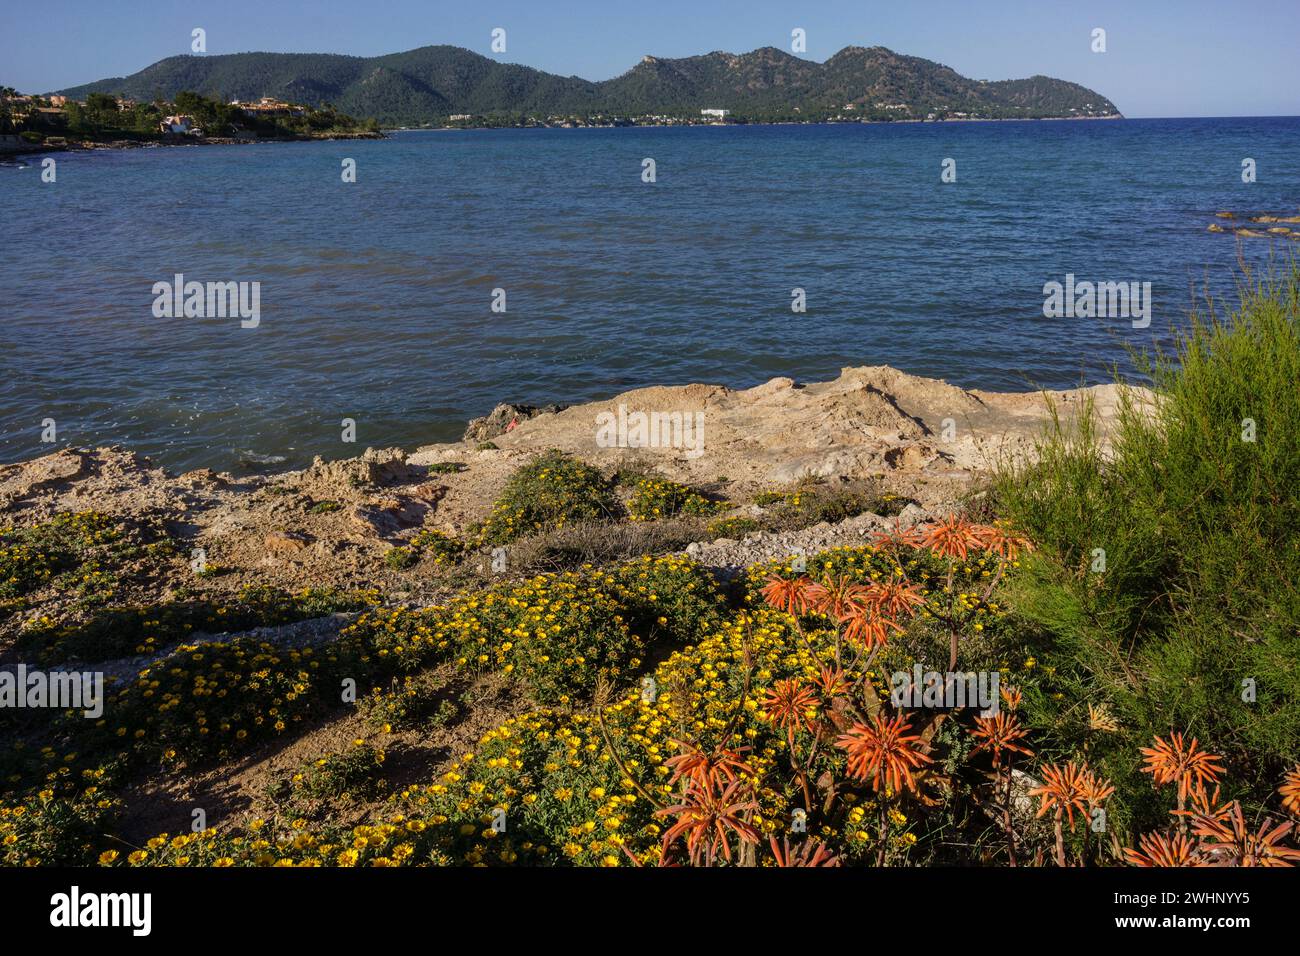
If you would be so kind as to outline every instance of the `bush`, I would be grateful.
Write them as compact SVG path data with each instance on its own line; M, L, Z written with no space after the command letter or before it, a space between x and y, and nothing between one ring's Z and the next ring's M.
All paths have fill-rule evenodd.
M1025 627L1037 632L1044 658L1071 687L1062 698L1037 700L1037 722L1078 743L1085 731L1076 711L1080 700L1102 700L1112 707L1122 732L1102 736L1101 760L1117 781L1135 778L1131 749L1175 728L1218 743L1229 763L1228 776L1255 805L1262 803L1285 762L1300 751L1300 466L1300 272L1294 267L1282 278L1246 283L1239 308L1227 320L1195 312L1170 351L1136 356L1154 389L1154 404L1134 389L1123 390L1121 414L1108 446L1090 404L1071 417L1055 414L1033 464L1004 466L994 488L997 506L1041 546L1041 554L1010 594ZM1148 799L1129 811L1151 825L1163 810Z
M87 865L92 862L94 844L110 829L119 805L93 785L78 793L64 796L47 789L12 803L0 804L0 863L6 866L66 866Z
M394 729L409 729L425 724L439 725L448 723L458 715L459 707L447 697L447 687L429 673L419 675L407 675L387 689L375 687L366 701L366 719L372 725L387 731Z
M176 601L145 606L105 609L87 620L66 624L42 617L19 634L18 649L46 665L73 660L96 662L129 655L156 653L170 644L189 639L195 632L227 633L265 626L278 626L340 612L355 611L377 602L376 592L346 591L333 588L306 588L293 592L269 585L245 586L231 600L220 602L209 600Z
M111 580L106 579L100 565L105 558L113 558L122 547L124 535L120 526L107 516L94 512L60 513L49 521L29 527L0 527L0 615L19 607L23 596L57 581L81 589L97 586L111 592Z
M488 518L478 529L479 543L497 545L507 543L525 534L552 531L581 520L612 519L618 515L618 506L612 490L612 483L596 469L554 451L519 469L511 477Z
M715 587L697 565L679 558L644 558L605 570L593 569L540 576L457 598L446 605L419 611L381 609L365 614L343 633L350 639L359 640L400 671L410 672L447 659L468 670L499 672L522 680L537 701L551 702L589 696L599 678L622 683L639 670L646 648L662 642L685 642L717 619L721 606Z
M761 527L760 523L754 519L742 516L731 516L717 519L709 523L706 528L706 533L713 538L740 538L749 533L759 531Z
M684 519L650 522L583 522L541 535L529 536L518 541L510 547L509 558L511 568L528 572L559 571L575 569L584 565L606 565L648 555L663 554L681 550L699 537L698 522Z
M385 752L357 738L346 750L316 759L293 776L291 783L294 794L316 800L344 797L363 798L373 796L383 783Z
M457 562L464 554L464 545L453 537L435 529L429 529L419 532L410 543L410 548L437 564L448 564Z
M663 479L644 478L638 481L628 505L628 517L634 521L656 521L682 516L701 516L714 514L720 509L719 504L711 501L684 485Z
M391 549L385 554L384 559L386 566L395 570L401 570L413 566L418 560L418 556L412 548L399 546Z
M823 522L834 523L868 512L886 516L896 516L908 504L908 500L892 494L881 493L875 485L868 482L853 482L841 487L828 487L817 481L811 479L801 483L791 490L762 492L754 497L754 503L770 513L768 523L782 530L798 529Z

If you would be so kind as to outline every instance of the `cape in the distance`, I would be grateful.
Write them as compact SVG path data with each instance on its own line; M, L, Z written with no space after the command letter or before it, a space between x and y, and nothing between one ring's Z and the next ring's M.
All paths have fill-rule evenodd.
M599 83L498 61L463 48L441 45L375 57L263 52L168 57L128 77L110 78L60 91L75 100L97 91L136 99L173 98L185 89L240 102L270 97L297 103L329 104L353 116L373 118L386 125L442 125L449 121L519 122L604 116L643 121L694 120L705 118L755 122L849 120L887 121L962 119L1116 118L1120 112L1109 99L1080 85L1045 76L992 81L970 79L939 63L877 47L848 46L821 64L769 46L741 55L719 52L674 59L647 56L623 75Z

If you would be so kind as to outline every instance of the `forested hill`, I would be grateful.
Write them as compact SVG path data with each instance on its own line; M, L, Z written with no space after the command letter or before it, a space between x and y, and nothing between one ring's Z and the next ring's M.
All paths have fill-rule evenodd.
M647 56L622 76L599 82L560 76L496 60L454 46L428 46L405 52L366 58L332 54L247 53L166 58L131 76L107 79L61 91L74 99L96 91L138 99L173 98L184 89L229 100L255 100L263 96L312 105L328 103L356 117L372 117L387 124L413 125L440 122L454 114L543 118L560 115L696 115L704 108L727 109L737 118L820 118L828 116L905 119L978 117L993 118L1095 117L1119 114L1112 101L1080 85L1044 76L1000 81L971 80L940 64L877 47L846 47L822 64L770 47L739 55L717 52L677 59Z

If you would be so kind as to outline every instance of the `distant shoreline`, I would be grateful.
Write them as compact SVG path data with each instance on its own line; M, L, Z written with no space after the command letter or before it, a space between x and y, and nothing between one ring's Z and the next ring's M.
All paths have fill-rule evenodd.
M604 129L627 128L706 128L729 127L824 126L849 126L938 125L950 123L1053 122L1063 121L1126 120L1123 114L1100 116L1022 117L982 118L953 118L941 120L913 119L885 120L838 120L722 122L635 123L595 123L573 124L521 123L499 125L481 124L446 126L383 126L384 132L432 132L515 129Z
M0 156L8 157L63 152L89 152L105 150L115 150L212 146L275 144L337 140L381 140L387 138L385 132L359 131L352 133L339 133L324 135L246 138L238 137L188 137L165 140L147 140L123 139L99 141L95 140L70 140L64 143L48 144L23 143L15 145L0 143Z
M396 132L434 132L545 129L616 129L752 127L940 125L950 123L1059 122L1127 119L1121 114L1106 116L1007 118L953 118L941 120L906 119L895 120L811 121L638 123L594 123L572 124L523 123L504 125L483 124L452 126L382 127L380 131L362 131L324 135L246 138L236 137L176 137L166 140L73 140L58 144L0 144L0 157L30 156L58 152L83 152L136 149L236 145L256 145L345 140L381 140Z

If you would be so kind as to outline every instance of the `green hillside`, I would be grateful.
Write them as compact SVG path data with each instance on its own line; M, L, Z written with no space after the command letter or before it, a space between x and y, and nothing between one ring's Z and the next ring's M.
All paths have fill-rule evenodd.
M428 46L405 52L369 58L327 54L250 53L170 57L128 77L110 78L59 92L77 99L96 91L138 99L169 98L186 89L216 98L250 100L266 96L315 105L328 103L352 115L375 118L390 125L441 122L450 114L545 117L549 115L606 113L698 115L700 108L725 108L741 119L779 116L814 118L845 113L860 117L901 119L962 113L992 118L1113 115L1119 112L1107 98L1078 85L1043 76L992 82L971 80L938 63L876 47L848 47L821 64L769 47L738 55L720 52L675 59L647 57L622 76L598 83L497 61L455 46Z

